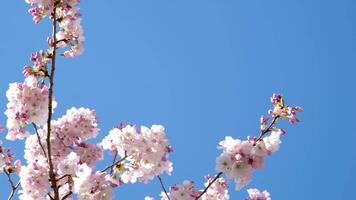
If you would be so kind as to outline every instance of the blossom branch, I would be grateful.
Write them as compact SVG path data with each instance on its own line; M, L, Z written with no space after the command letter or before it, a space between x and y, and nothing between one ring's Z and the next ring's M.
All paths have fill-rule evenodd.
M48 109L47 130L47 147L48 157L47 155L49 166L49 176L50 180L54 193L54 198L55 200L59 200L59 191L57 185L56 176L54 170L54 168L51 155L51 124L52 116L53 104L52 106L53 96L54 76L56 64L56 57L57 43L56 38L57 26L56 11L57 1L55 1L54 4L53 12L52 17L53 17L52 22L52 27L53 31L52 35L53 39L53 49L51 57L52 67L51 65L51 70L49 78L49 94Z
M104 172L110 169L111 169L116 165L120 163L125 160L126 160L126 159L128 156L126 152L125 151L125 156L121 159L108 166L102 170L100 171L103 172Z
M51 193L49 193L47 194L50 199L53 200L55 199L49 194Z
M267 133L271 131L271 129L276 123L279 117L280 116L275 116L270 124L267 128L262 131L261 130L260 136L259 136L254 144L254 146L255 146L257 142L262 140L262 139Z
M114 164L116 161L118 155L118 151L116 150L113 160L112 164ZM111 175L113 172L113 167L111 167L110 172Z
M72 191L69 192L69 193L64 196L61 200L64 200L72 195Z
M5 173L7 177L9 182L12 189L12 190L8 198L8 200L12 200L16 191L20 185L20 182L19 182L15 185L11 177L11 175L4 167L4 173Z
M158 178L162 188L168 200L170 200L170 198L164 185L161 177L158 175L157 178Z
M19 188L20 184L20 182L18 182L14 187L13 189L12 187L12 192L10 194L8 198L8 200L12 200L15 194L17 189Z
M67 174L60 177L61 178L56 179L57 182L67 177L70 177L72 175Z
M40 134L39 136L37 125L34 123L32 123L33 127L34 127L35 131L38 141L39 144L43 152L45 157L48 159L47 152L46 152L44 147L41 141Z
M204 195L207 191L212 185L212 184L220 178L221 175L222 177L223 172L219 172L211 182L209 182L209 183L203 191L197 198L196 196L196 200L197 200Z

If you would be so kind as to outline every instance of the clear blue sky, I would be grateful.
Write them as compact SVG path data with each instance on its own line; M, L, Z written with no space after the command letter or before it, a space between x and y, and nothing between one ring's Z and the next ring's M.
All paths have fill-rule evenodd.
M329 199L355 199L354 190L356 183L356 153L354 142L356 138L354 125L355 121L356 30L356 2L352 0L188 0L123 1L113 0L87 1L83 0L81 8L87 42L85 54L75 59L59 60L55 89L55 95L59 105L55 112L56 118L72 106L84 106L96 109L100 118L101 138L114 126L121 122L149 125L159 123L164 125L175 152L171 157L174 163L174 172L172 176L163 176L167 186L190 178L201 186L205 174L214 173L215 159L219 153L215 146L227 135L242 139L258 131L260 114L265 114L269 106L269 97L274 92L282 92L289 104L302 106L306 111L300 115L302 122L294 126L283 124L287 131L281 150L267 160L265 169L254 174L253 181L249 186L269 190L274 200ZM46 38L50 31L49 21L36 26L27 12L29 6L22 0L2 1L0 39L0 111L5 111L7 101L5 95L9 83L23 80L21 75L22 67L29 62L30 53L46 47ZM161 191L157 179L148 185L134 184L117 189L117 199L128 200L140 200L146 195L158 195ZM5 141L5 132L0 137L8 145L12 145L21 158L23 143ZM243 199L247 192L230 190L231 199ZM5 186L0 195L0 199L5 199L8 193ZM1 175L0 186L6 185L5 177ZM0 114L0 120L4 125L6 118Z

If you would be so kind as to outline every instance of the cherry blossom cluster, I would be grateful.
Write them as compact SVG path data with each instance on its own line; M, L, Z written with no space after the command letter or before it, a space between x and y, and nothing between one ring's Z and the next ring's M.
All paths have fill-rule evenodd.
M60 6L58 7L61 8L57 10L57 13L60 30L56 35L57 39L57 47L62 48L69 47L69 50L67 50L62 54L66 57L74 57L82 54L84 50L83 46L85 39L83 33L84 33L83 29L81 25L81 13L79 13L78 5L81 0L63 0L59 2ZM50 45L53 41L49 41Z
M71 108L66 114L57 120L52 122L51 147L53 163L55 167L55 171L58 176L75 176L78 166L84 164L87 166L92 167L96 161L102 159L103 155L101 147L98 145L85 142L88 139L96 137L99 130L97 127L98 124L95 110L80 108ZM47 128L44 126L26 139L25 150L25 157L28 165L22 169L20 175L21 181L21 185L23 189L20 199L36 199L35 197L42 195L42 199L47 195L49 187L48 175L47 150L47 145L46 141L47 137ZM37 181L44 173L47 177L46 184L36 185L35 182L44 183L41 181ZM42 192L38 193L40 187ZM61 191L66 192L66 190L62 190ZM27 169L32 168L33 170Z
M45 160L37 160L37 162L34 162L22 167L19 174L21 183L21 186L22 190L18 192L20 193L19 198L20 200L39 199L45 199L47 195L49 189L51 185L48 179L48 166Z
M69 47L69 49L64 51L63 56L68 57L74 57L83 53L84 49L83 46L85 39L83 35L83 29L81 25L81 14L78 7L80 0L24 0L32 6L29 11L33 17L33 19L36 24L40 22L43 18L48 17L53 18L54 15L53 12L55 9L55 15L59 25L60 30L56 33L56 41L52 38L48 38L48 42L51 47L64 48Z
M125 182L134 182L138 180L146 183L157 175L165 172L170 173L172 170L172 164L168 159L168 153L172 151L164 132L164 128L158 125L154 125L150 128L142 127L139 133L135 127L130 125L120 128L113 129L100 145L87 143L86 140L96 137L99 131L97 118L94 110L82 108L70 108L66 114L57 120L52 121L51 147L53 163L55 167L55 172L57 177L65 177L58 182L63 185L59 191L61 196L71 193L77 194L79 199L100 199L98 200L112 199L112 188L117 186ZM24 157L27 161L27 166L23 166L19 175L20 176L22 189L19 199L37 199L46 198L50 187L50 183L48 179L47 144L47 127L43 125L43 128L36 128L36 133L29 136L26 140ZM112 168L120 172L119 165L124 166L124 170L119 179L112 174L108 174L104 171L94 171L95 162L103 158L102 148L117 151L120 156L128 158Z
M33 20L36 24L40 23L40 22L43 18L47 16L51 16L51 12L53 11L54 5L54 1L52 0L24 0L27 2L25 3L31 4L32 7L28 10L31 15L33 16Z
M225 173L227 177L231 179L235 179L236 183L236 189L240 189L247 184L250 180L251 175L254 170L263 167L264 162L264 158L267 154L268 151L272 152L279 148L278 147L280 143L279 137L274 132L272 141L269 143L273 145L267 147L264 142L260 142L255 145L248 140L244 141L238 140L231 137L226 137L225 140L219 143L221 149L223 149L223 153L217 158L216 165L216 171Z
M273 95L271 98L271 102L274 106L274 108L269 110L268 113L273 117L277 117L281 119L287 118L288 119L290 123L295 123L299 122L299 120L296 115L297 115L298 112L302 112L302 108L298 106L285 106L284 104L284 100L282 96L278 94L273 94Z
M189 181L187 180L182 183L183 184L178 184L171 186L168 194L169 198L164 194L162 192L161 196L162 196L161 200L169 200L167 199L176 200L195 200L200 194L202 192L196 189L195 190L195 185L193 181Z
M229 136L219 143L219 148L223 150L222 154L216 160L216 172L223 172L230 179L235 179L236 185L236 189L240 189L249 183L254 170L263 168L264 164L264 160L267 155L269 155L278 150L281 143L280 137L285 134L285 130L275 127L277 120L281 119L288 118L291 123L297 122L296 113L303 110L299 107L284 106L284 101L281 95L273 94L271 101L274 106L274 111L268 111L274 118L269 126L267 126L269 119L261 116L261 130L260 137L248 137L248 140L243 140L235 139ZM271 133L268 136L267 133Z
M44 125L46 122L48 114L48 88L34 76L26 76L24 83L11 83L7 92L6 93L8 100L7 109L5 113L7 117L7 123L8 133L6 137L8 140L23 139L29 135L29 133L26 129L26 124L36 123L34 124ZM56 101L52 104L56 107Z
M42 50L41 50L31 55L30 59L33 63L33 66L28 66L26 65L23 70L23 73L25 77L27 77L31 75L37 78L43 78L48 75L47 68L47 66L50 61L49 57L48 57L47 53Z
M205 184L204 183L205 187L208 187L207 191L203 194L201 193L204 191L195 188L195 185L193 181L186 180L181 184L176 184L170 187L170 189L168 193L162 192L161 195L161 200L195 200L199 197L199 200L227 200L229 199L228 190L228 185L227 181L223 178L217 178L213 183L213 177L209 176L206 177L207 180ZM145 200L154 200L154 198L152 197L145 197ZM210 187L207 186L211 183Z
M227 200L229 199L228 190L228 182L226 179L219 177L214 183L213 180L214 180L212 176L207 176L206 178L207 180L204 186L209 189L204 194L203 193L202 200ZM212 183L210 187L209 186L210 183Z
M21 161L19 160L17 160L12 164L13 159L15 155L8 149L7 152L3 146L2 147L2 142L0 139L0 172L6 171L9 173L18 173L21 167ZM3 130L3 128L1 122L0 125L0 134Z
M103 172L93 172L92 168L91 168L85 164L81 164L79 168L76 173L76 177L73 178L74 184L74 193L77 194L78 200L112 200L114 195L113 194L111 183L107 178L107 174Z
M253 188L254 189L248 189L247 191L249 195L249 198L245 198L245 200L271 200L270 193L265 190L262 192L257 189Z
M121 180L125 183L129 182L134 183L138 180L139 181L145 183L152 179L156 176L165 172L169 174L173 171L172 163L168 159L168 155L172 150L165 135L164 127L160 125L153 125L150 129L144 126L138 131L135 126L128 125L123 127L123 125L110 131L108 136L104 138L101 144L103 148L112 152L116 152L122 158L129 156L124 162L120 163L120 167L117 168L120 173Z

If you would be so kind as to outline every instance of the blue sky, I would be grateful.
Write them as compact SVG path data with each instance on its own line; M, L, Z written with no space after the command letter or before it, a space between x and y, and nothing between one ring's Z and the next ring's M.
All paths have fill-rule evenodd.
M355 90L356 2L351 0L249 0L233 0L127 1L102 0L98 1L82 1L83 24L87 41L85 54L75 59L59 59L56 78L55 96L59 104L55 112L57 118L72 106L95 108L100 118L101 138L114 126L121 122L142 125L163 124L174 149L171 159L174 163L174 172L172 176L162 176L168 186L191 178L201 187L204 175L214 173L215 159L218 155L217 144L227 135L243 139L248 135L257 134L260 114L265 114L270 105L269 98L273 92L283 93L289 104L302 106L305 112L300 115L302 122L294 126L282 122L287 132L280 151L267 159L265 170L256 171L249 186L270 190L273 200L322 199L354 199L353 189L356 184L356 152L352 141L356 140L355 129ZM30 7L23 1L3 1L0 16L2 20L0 54L0 111L5 111L7 101L5 95L9 82L22 81L21 70L28 61L30 53L46 47L45 41L51 30L48 21L35 26L26 10ZM117 199L142 199L146 195L159 195L161 188L155 179L151 184L126 185L116 190ZM23 142L5 142L5 132L0 138L22 157ZM245 190L237 191L230 189L231 199L243 199L246 195ZM6 187L0 194L0 199L5 199L7 192ZM6 179L1 175L0 185L7 186ZM0 115L0 121L3 125L6 121L4 115Z

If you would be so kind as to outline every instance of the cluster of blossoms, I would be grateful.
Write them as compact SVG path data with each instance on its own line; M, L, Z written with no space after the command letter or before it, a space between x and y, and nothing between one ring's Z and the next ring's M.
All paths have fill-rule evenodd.
M291 124L299 122L299 120L296 115L297 115L298 112L302 112L302 108L298 106L285 106L284 104L284 100L282 96L278 94L273 94L273 95L271 98L271 102L274 106L274 108L269 110L268 112L272 117L276 117L281 119L286 118L288 119Z
M165 171L170 173L172 170L172 164L168 159L168 155L171 149L165 136L163 127L158 125L153 125L151 129L144 127L141 128L141 132L137 132L134 126L127 126L120 129L113 129L110 133L103 141L100 145L87 143L86 140L96 137L99 131L97 118L94 110L82 108L70 108L66 114L57 120L52 121L51 144L52 158L55 169L56 178L65 177L59 183L64 186L59 190L61 196L71 193L78 194L78 199L93 200L108 200L113 198L112 188L124 182L135 182L137 179L145 183L157 175L161 174ZM50 185L48 178L47 147L47 129L45 125L43 128L36 129L36 133L27 137L25 147L25 158L27 161L27 166L23 166L19 175L20 177L22 189L19 199L37 199L46 198ZM101 146L112 151L117 151L119 155L123 157L130 154L126 161L118 164L124 166L125 170L119 179L113 178L112 174L108 174L104 171L100 171L94 172L92 168L95 166L95 161L103 159L103 154ZM120 168L115 165L115 169Z
M218 178L214 183L213 181L213 177L209 176L206 177L207 181L204 185L206 187L208 187L211 182L212 184L208 189L204 195L202 196L202 200L227 200L229 199L228 190L228 184L227 180L223 178Z
M280 136L285 134L285 130L274 127L274 126L278 119L288 118L291 123L297 122L296 113L303 110L299 107L284 106L284 101L281 95L274 94L271 99L274 106L274 111L268 111L274 118L268 127L267 124L269 120L265 117L261 117L261 132L260 137L250 137L246 140L242 141L228 136L224 140L219 143L220 147L219 148L223 150L222 154L216 159L216 171L225 173L229 179L235 179L236 183L236 189L240 189L248 183L252 174L255 169L263 168L264 164L264 160L267 155L269 155L278 150L281 143ZM270 132L268 136L265 135Z
M19 173L21 166L21 161L19 160L17 160L13 162L13 160L15 156L16 155L9 150L9 148L6 152L3 146L1 146L2 145L2 141L0 139L0 173L6 171L8 173Z
M19 173L21 166L21 162L20 160L16 160L13 164L13 159L15 155L8 149L6 151L2 145L2 141L0 139L0 172L4 172L8 174L13 173ZM3 130L3 127L1 123L0 126L0 134Z
M51 47L55 46L58 48L63 48L70 47L62 54L66 57L74 57L83 53L83 46L85 39L83 35L83 29L81 25L81 15L79 11L78 5L80 2L80 0L24 0L32 6L29 11L33 17L33 19L36 24L40 22L43 18L48 17L53 18L54 15L53 11L55 10L55 15L57 22L58 20L60 30L56 34L56 41L54 41L54 38L48 38L48 42ZM56 42L56 44L53 43Z
M135 126L128 125L126 126L121 125L121 126L110 131L109 135L105 138L103 140L101 144L103 148L112 152L115 152L122 158L128 157L124 162L119 163L119 167L116 167L117 171L121 173L120 178L125 183L131 182L132 183L139 181L145 183L157 176L165 172L169 174L173 171L172 163L168 159L168 155L172 150L165 135L164 127L160 125L154 125L150 128L142 126L140 131L137 130Z
M8 100L7 109L5 113L7 117L7 123L8 133L6 137L8 140L23 139L27 136L29 136L29 132L25 128L27 124L36 123L34 124L44 125L46 122L48 114L48 88L34 76L30 76L26 77L24 83L11 83L7 92L6 93ZM56 107L56 101L52 104Z
M202 192L196 189L195 188L194 182L186 180L181 184L177 184L170 187L170 190L168 194L169 198L164 194L161 194L162 198L161 200L169 200L167 199L176 200L195 200L200 194Z
M76 177L73 178L74 184L74 193L78 194L78 199L81 200L112 200L113 198L113 193L111 183L108 179L108 175L105 173L99 171L94 173L91 168L86 165L87 164L83 164L79 166L79 170L77 170Z
M245 200L271 200L270 194L266 190L262 192L257 189L253 188L254 189L248 189L247 191L249 195L249 198L245 198Z
M81 15L77 6L80 0L63 0L59 1L60 5L57 13L60 30L56 35L57 39L57 47L62 48L69 47L70 49L65 51L63 54L66 57L74 57L82 54L84 50L83 46L85 39L83 33L83 29L81 25ZM54 41L49 41L50 44Z
M41 50L31 55L30 59L33 63L33 66L28 66L26 65L23 70L23 73L25 77L31 76L31 75L37 78L43 78L47 76L48 76L47 67L47 66L50 61L50 60L47 54L42 50Z
M262 140L255 145L251 142L247 140L243 141L230 137L226 137L225 140L219 143L221 149L223 149L223 153L217 158L216 169L218 172L222 172L226 174L229 179L234 178L237 183L236 185L236 189L240 189L247 184L250 180L251 175L254 169L262 168L264 163L264 158L268 153L266 152L273 152L277 150L280 143L279 137L274 131L271 135L272 138L267 137ZM269 140L269 145L265 145L265 141Z
M186 180L181 184L177 184L173 186L171 186L169 191L167 194L164 192L161 193L161 200L195 200L199 197L199 200L227 200L229 199L228 190L228 185L227 181L223 178L219 178L215 181L213 182L212 183L213 179L210 175L206 177L207 181L205 184L205 188L206 186L207 188L210 183L211 185L204 194L202 194L202 190L195 189L195 187L194 182ZM146 197L145 200L154 200L154 198L150 197Z
M52 122L51 147L53 163L55 167L55 171L58 176L75 176L78 165L83 164L87 166L94 166L95 161L103 159L102 149L98 145L86 143L85 140L95 137L99 132L96 114L94 110L82 108L71 108L66 114L57 120ZM46 142L47 136L47 128L45 127L41 129L38 129L36 134L31 135L26 139L25 150L25 159L27 160L28 166L23 168L20 173L21 183L23 190L20 199L34 198L39 195L46 196L48 193L33 193L39 189L40 187L42 191L47 191L49 182L47 177L46 184L36 185L38 184L26 184L30 180L35 183L38 178L38 174L47 174L48 166L46 155L47 155L47 146ZM25 170L28 168L33 168L37 170L37 173L33 173L33 171Z

